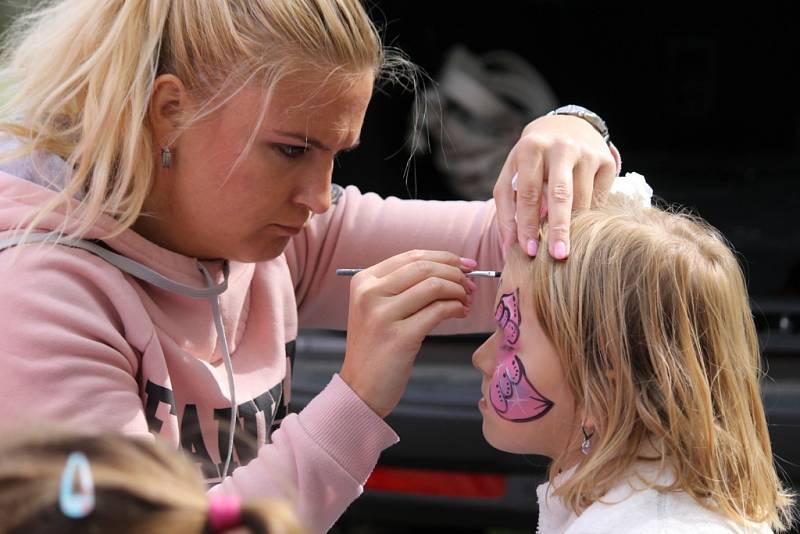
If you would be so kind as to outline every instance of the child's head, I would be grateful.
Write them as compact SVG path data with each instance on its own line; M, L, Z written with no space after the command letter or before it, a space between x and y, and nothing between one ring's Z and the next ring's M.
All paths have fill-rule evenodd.
M624 197L614 196L602 207L574 215L571 227L571 254L567 262L553 260L545 252L533 259L513 250L503 273L496 314L498 330L474 355L475 364L484 374L484 436L495 447L513 452L542 454L554 458L551 475L577 464L574 474L557 492L577 512L606 493L637 461L647 458L662 461L676 474L675 489L680 489L731 518L767 521L778 527L791 503L776 476L759 388L759 350L743 276L734 255L720 235L707 224L691 216L636 206Z
M0 444L0 531L19 534L96 532L135 533L210 533L209 499L204 482L197 468L178 453L152 441L119 435L85 436L51 433L47 435L19 437ZM94 487L95 502L93 510L84 518L72 519L63 513L59 500L60 483L69 455L74 452L82 453L88 460ZM241 503L241 528L227 532L266 534L295 533L301 532L294 514L287 505L277 502L257 500Z

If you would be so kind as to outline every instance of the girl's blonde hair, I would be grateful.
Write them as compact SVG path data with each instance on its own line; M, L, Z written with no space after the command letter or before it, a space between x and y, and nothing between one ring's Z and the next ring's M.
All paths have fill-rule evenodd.
M637 206L624 197L612 195L603 207L576 213L571 224L571 249L569 261L555 261L545 253L530 261L517 251L511 258L511 267L521 274L521 298L533 309L560 356L565 377L576 403L576 414L598 421L590 452L571 477L555 491L577 513L600 498L622 479L644 454L674 471L676 481L666 489L682 489L703 505L741 523L746 521L767 522L779 530L791 524L791 498L776 474L760 391L760 352L744 279L734 254L718 232L696 216ZM563 468L567 451L551 465L550 479ZM548 238L544 227L542 243Z
M58 196L35 212L21 226L33 228L55 209L69 210L74 198L82 199L69 224L57 229L69 237L82 237L103 214L113 217L118 223L109 238L130 227L139 216L153 180L154 154L175 139L154 139L147 113L155 77L167 73L177 76L199 104L183 122L184 128L215 110L248 83L261 83L268 96L277 83L292 73L312 73L322 79L346 83L371 71L377 79L414 80L413 65L398 51L383 47L377 30L359 0L187 0L173 1L151 0L60 0L19 18L5 40L2 79L9 84L10 98L0 110L0 133L9 134L22 142L21 149L2 155L6 160L44 151L62 156L71 172Z
M203 480L198 469L179 453L153 441L116 434L89 436L48 432L44 434L17 437L0 444L0 532L24 534L86 532L145 533L198 533L210 532L208 525L208 498ZM69 454L76 451L84 453L89 459L95 492L95 508L86 518L70 520L59 509L59 484ZM298 534L302 532L295 514L286 503L261 499L242 502L242 525L255 534Z

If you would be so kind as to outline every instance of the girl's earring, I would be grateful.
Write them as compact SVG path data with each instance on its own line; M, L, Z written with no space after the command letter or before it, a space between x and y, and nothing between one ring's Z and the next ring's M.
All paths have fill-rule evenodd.
M170 168L172 163L172 153L169 147L165 147L161 149L161 166L164 168Z
M584 439L581 445L581 451L584 455L588 455L590 451L591 447L591 439L594 433L588 433L584 426L582 424L581 428L582 434L583 432Z

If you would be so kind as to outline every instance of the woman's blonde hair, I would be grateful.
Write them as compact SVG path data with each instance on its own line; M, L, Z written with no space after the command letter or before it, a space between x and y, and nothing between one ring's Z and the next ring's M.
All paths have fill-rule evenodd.
M22 534L88 532L198 534L209 532L208 519L209 500L203 480L198 469L179 453L153 441L116 434L93 436L48 432L48 434L17 436L0 444L0 532ZM74 519L66 517L59 508L59 484L69 454L76 451L84 453L89 461L95 489L95 508L86 518ZM242 525L255 534L298 534L302 532L295 513L287 504L272 500L258 499L242 502Z
M313 73L323 79L346 83L371 70L377 79L414 80L413 66L400 52L383 46L378 32L359 0L175 0L123 0L115 1L59 0L17 19L5 41L2 80L10 85L10 98L0 110L0 131L21 140L21 148L2 156L6 160L47 151L63 158L71 172L58 196L34 212L21 226L33 228L55 209L69 210L74 198L82 199L72 216L73 223L57 229L71 238L82 236L105 214L119 222L110 238L135 223L153 181L154 154L174 140L154 139L147 113L155 78L164 73L176 75L199 104L183 122L184 128L215 110L248 83L260 83L268 95L281 80L294 73Z
M668 489L682 489L703 505L741 523L745 521L767 522L779 530L790 525L792 496L785 491L776 473L760 391L760 353L743 274L732 251L718 232L696 216L637 206L625 197L614 195L602 207L575 214L571 224L571 249L569 261L555 261L545 253L530 261L517 251L511 258L510 267L520 274L521 300L535 313L560 356L565 377L576 403L576 414L598 421L590 452L577 467L574 475L556 489L558 495L577 513L601 497L626 476L645 451L674 471L676 479ZM551 465L550 479L563 468L567 451ZM548 238L545 226L541 242Z

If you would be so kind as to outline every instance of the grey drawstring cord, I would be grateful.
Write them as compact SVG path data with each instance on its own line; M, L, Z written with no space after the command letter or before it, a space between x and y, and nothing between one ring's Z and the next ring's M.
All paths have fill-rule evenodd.
M230 269L229 262L225 260L223 266L223 282L215 285L212 277L204 265L198 261L197 265L205 279L207 286L203 288L194 287L176 282L147 267L91 241L78 239L59 239L58 234L46 233L33 233L25 237L24 242L22 236L0 239L0 251L21 244L48 243L58 244L88 251L134 277L171 292L190 297L208 299L211 305L216 332L221 343L223 361L225 366L230 394L231 410L230 430L228 450L220 479L226 478L232 457L236 422L238 416L232 362L221 316L218 297L227 289Z
M227 374L230 394L231 414L228 450L221 477L222 480L227 476L227 472L232 458L233 449L238 407L236 400L235 387L233 376L232 362L229 351L226 335L223 327L218 297L219 293L208 297L212 308L215 325L218 337L222 342L223 360ZM210 274L203 264L198 262L198 267L203 274L209 287L213 286L214 282ZM226 259L224 266L224 280L223 284L227 287L227 283L229 272L229 265ZM219 452L221 457L222 451Z

